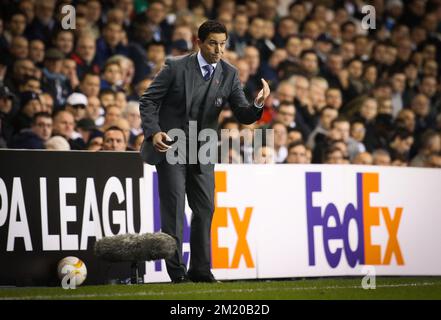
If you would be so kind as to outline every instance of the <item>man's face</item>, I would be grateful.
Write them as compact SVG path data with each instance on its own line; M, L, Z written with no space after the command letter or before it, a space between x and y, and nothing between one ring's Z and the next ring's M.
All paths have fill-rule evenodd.
M288 146L290 143L297 142L301 142L303 139L301 132L292 130L288 133L287 144Z
M41 93L41 86L39 81L34 79L29 79L21 88L20 86L20 91L31 91L36 93L39 94Z
M44 58L44 43L40 40L32 40L29 47L29 58L35 62L42 62Z
M44 93L40 95L41 104L42 102L43 111L52 114L54 103L53 99L51 95L47 93Z
M304 102L309 96L309 81L305 78L301 77L303 78L298 78L295 83L295 94L300 101Z
M290 37L286 45L286 49L288 53L292 56L296 57L300 56L300 54L302 50L301 43L301 39L297 37Z
M100 105L100 101L97 97L93 96L92 97L88 97L88 104L86 108L86 113L88 117L94 120L96 120L100 115L100 111L101 107Z
M294 89L291 85L287 84L286 85L284 84L285 85L280 85L277 89L277 96L280 101L287 101L291 102L294 100L295 94Z
M51 137L52 131L52 119L48 117L38 117L35 124L32 127L32 131L37 135L43 140L46 141Z
M14 38L13 39L10 46L10 52L13 56L17 58L24 59L28 56L29 50L29 45L27 39L21 36L18 36Z
M422 82L420 87L420 91L427 96L430 97L434 96L436 92L437 83L435 78L431 77L426 77L428 78L424 78Z
M110 130L105 133L105 135L103 141L103 150L118 151L125 151L127 147L126 145L125 138L123 132L122 132L118 130Z
M290 126L293 121L294 121L295 115L295 109L294 105L282 105L284 106L280 106L278 111L277 114L277 120L281 122L286 126Z
M323 128L327 130L329 130L331 126L332 121L337 118L338 114L338 111L335 109L327 109L323 111L320 118L320 122Z
M337 110L341 107L342 103L342 98L341 91L337 89L331 89L333 90L328 90L326 93L326 104L331 107Z
M30 101L22 108L21 112L28 116L30 118L32 118L34 114L39 113L37 112L42 112L42 106L40 101L36 99L34 99Z
M277 124L276 126L275 124L273 128L274 132L274 146L277 148L283 146L285 146L287 143L287 130L285 126L281 124Z
M115 95L111 93L102 94L100 98L101 104L106 110L110 105L114 105L115 103Z
M376 165L389 166L391 163L391 159L389 155L385 154L375 154L373 160L373 164Z
M317 57L315 54L309 53L311 54L307 54L303 57L302 62L304 68L307 72L312 73L317 72L318 66L318 62Z
M103 78L108 82L111 84L117 84L122 80L122 76L121 67L116 64L112 64L108 66L107 66L104 72Z
M264 33L263 34L264 28L264 20L259 18L255 18L250 25L249 30L248 30L251 36L255 39L260 39L263 37Z
M6 114L10 112L12 108L12 99L10 98L0 98L0 111Z
M72 134L74 130L74 118L72 114L68 112L60 112L56 117L55 116L53 128L54 126L54 132L63 136L68 139L71 138Z
M413 144L414 140L414 138L412 137L410 137L403 139L396 137L397 142L395 145L395 149L400 153L408 153Z
M55 6L55 1L41 1L35 5L35 12L37 16L42 22L47 23L52 17L54 12Z
M164 46L160 45L151 45L148 50L147 53L147 59L157 64L162 62L165 58L166 55Z
M366 130L363 124L358 122L355 123L354 122L351 128L351 136L356 140L360 142L362 142L365 136Z
M55 42L56 47L62 51L63 53L68 54L72 51L74 42L73 35L72 33L68 32L62 32L58 34L58 35Z
M244 60L240 60L236 65L237 68L239 73L239 79L242 84L244 84L248 81L250 73L250 69L249 64Z
M290 148L288 154L287 158L287 162L290 163L305 164L307 163L307 159L306 148L302 145L297 145L297 146Z
M404 109L403 110L403 111L399 113L397 118L402 122L405 128L411 132L413 132L415 129L415 115L412 111Z
M416 115L423 117L427 115L429 112L429 101L427 97L421 94L419 95L417 95L413 100L411 105L412 109Z
M99 93L100 89L100 80L99 76L93 75L87 75L83 80L80 86L81 91L85 94L88 98L92 96L97 97Z
M248 28L248 19L246 15L237 15L234 21L234 31L240 35L244 35Z
M26 19L25 15L21 14L15 14L11 19L9 26L10 31L13 36L20 35L21 35L24 33L26 26Z
M140 128L141 126L141 118L139 110L132 110L128 112L126 116L129 123L132 128Z
M207 62L211 64L216 63L220 61L223 55L225 48L227 38L226 34L222 33L210 33L207 37L203 42L198 38L198 44L200 48L202 55Z
M259 51L254 47L246 47L244 50L244 56L245 60L247 60L250 67L250 70L253 75L256 72L260 65L260 58Z
M75 121L77 121L85 117L86 115L86 106L84 105L74 105L72 106L68 105L67 107L66 105L66 110L70 111L74 116Z
M107 44L108 44L112 47L115 47L121 42L122 38L122 31L121 26L114 23L109 23L111 24L107 25L105 29L104 28L103 36Z
M80 38L80 39L77 46L77 51L79 56L86 61L89 62L94 58L96 51L96 46L95 42L92 38L86 37L82 38Z
M341 55L330 55L330 56L327 62L327 65L333 74L337 74L342 70L343 66L343 59Z
M76 73L76 63L74 60L70 59L64 59L62 63L62 69L61 71L63 75L68 76L72 75Z
M119 108L113 106L108 108L105 117L105 123L108 124L113 123L117 121L121 118L121 112Z
M341 138L343 141L347 141L349 137L350 133L350 126L349 122L345 121L340 121L335 123L334 122L334 127L336 130L341 136Z
M149 6L149 7L147 11L147 16L152 23L156 25L160 24L165 17L166 12L164 7L162 3L156 2Z
M406 81L406 77L404 73L396 73L392 78L392 86L394 91L397 92L402 93L405 89Z

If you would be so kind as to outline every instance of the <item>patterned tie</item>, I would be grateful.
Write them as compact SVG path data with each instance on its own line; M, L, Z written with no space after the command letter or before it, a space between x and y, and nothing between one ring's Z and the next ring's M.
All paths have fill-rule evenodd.
M205 71L204 77L203 77L206 81L210 80L210 79L212 75L213 69L214 69L212 65L208 64L202 67Z

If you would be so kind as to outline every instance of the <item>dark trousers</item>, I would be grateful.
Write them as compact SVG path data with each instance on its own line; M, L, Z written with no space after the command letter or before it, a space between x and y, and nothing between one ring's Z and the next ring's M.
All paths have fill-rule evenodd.
M188 203L192 211L190 237L190 266L188 272L192 274L203 275L210 275L211 241L211 225L214 209L214 169L207 172L201 172L198 165L169 164L165 161L155 166L157 167L161 218L161 231L175 237L177 244L177 251L172 258L166 260L167 271L171 279L186 275L186 267L182 258L182 244L184 220L185 198L185 194L187 194Z

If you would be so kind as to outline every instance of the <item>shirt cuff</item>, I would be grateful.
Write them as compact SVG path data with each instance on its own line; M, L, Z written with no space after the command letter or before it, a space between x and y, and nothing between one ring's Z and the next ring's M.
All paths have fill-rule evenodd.
M257 104L256 100L255 102L254 100L254 106L259 109L263 108L264 104L265 103Z

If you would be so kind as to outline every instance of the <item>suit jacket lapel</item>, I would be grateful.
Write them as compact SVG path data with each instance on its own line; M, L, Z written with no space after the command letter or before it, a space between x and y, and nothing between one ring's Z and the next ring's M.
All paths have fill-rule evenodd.
M185 98L186 108L186 113L188 116L190 109L191 105L191 99L193 91L193 87L196 74L195 72L200 72L199 67L198 69L197 54L195 53L191 55L190 56L187 62L185 76L185 82L184 84L185 88L185 92L186 100Z
M214 100L216 96L222 82L223 76L223 71L221 61L219 61L216 66L208 91L208 94L205 103L203 114L205 116L212 106L213 106Z

